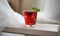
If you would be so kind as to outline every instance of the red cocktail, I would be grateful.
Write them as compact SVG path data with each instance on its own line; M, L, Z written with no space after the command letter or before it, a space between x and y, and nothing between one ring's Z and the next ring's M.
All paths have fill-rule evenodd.
M27 26L32 26L36 24L37 14L37 12L33 11L23 11L24 16L25 20L26 27Z

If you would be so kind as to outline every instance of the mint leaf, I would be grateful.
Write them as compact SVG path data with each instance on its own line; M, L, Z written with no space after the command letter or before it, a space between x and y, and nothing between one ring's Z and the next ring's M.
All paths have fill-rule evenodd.
M37 8L36 7L32 7L32 10L36 10Z
M35 7L32 7L32 10L38 12L41 10Z
M36 10L39 12L40 10L41 9Z

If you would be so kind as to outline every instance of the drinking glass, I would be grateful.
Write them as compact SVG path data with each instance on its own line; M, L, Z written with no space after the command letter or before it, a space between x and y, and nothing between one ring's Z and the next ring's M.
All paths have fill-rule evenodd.
M37 12L32 10L24 10L23 13L25 21L26 26L29 27L34 26L36 24L37 16Z

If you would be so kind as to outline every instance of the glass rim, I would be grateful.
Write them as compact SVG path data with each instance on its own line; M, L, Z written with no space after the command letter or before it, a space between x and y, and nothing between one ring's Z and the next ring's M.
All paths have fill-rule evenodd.
M34 10L23 10L23 12L27 11L28 12L34 12ZM35 12L36 12L36 11L35 10Z

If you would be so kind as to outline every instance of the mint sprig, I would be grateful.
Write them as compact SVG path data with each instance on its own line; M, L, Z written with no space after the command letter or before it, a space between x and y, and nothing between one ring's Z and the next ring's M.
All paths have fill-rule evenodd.
M41 10L35 7L32 7L32 10L38 12Z

